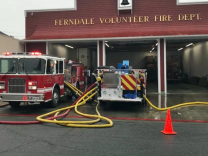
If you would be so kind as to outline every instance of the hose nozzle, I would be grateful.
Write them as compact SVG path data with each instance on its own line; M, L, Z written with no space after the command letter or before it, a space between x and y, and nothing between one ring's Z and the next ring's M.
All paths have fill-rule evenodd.
M101 77L96 77L97 82L98 81L101 81Z

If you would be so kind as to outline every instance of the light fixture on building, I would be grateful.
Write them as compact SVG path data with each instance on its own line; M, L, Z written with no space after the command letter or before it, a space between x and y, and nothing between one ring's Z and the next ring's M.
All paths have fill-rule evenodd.
M72 49L74 49L74 47L67 45L64 46L71 48Z
M154 48L154 46L152 49L153 52Z
M178 51L183 50L183 48L179 48L181 49L178 49Z
M123 0L121 4L122 5L129 5L130 3L129 4L128 0Z
M158 43L156 43L156 46L158 46Z
M192 43L189 44L185 46L188 47L194 44Z
M151 49L150 54L152 51Z
M104 44L108 47L111 47L106 43Z

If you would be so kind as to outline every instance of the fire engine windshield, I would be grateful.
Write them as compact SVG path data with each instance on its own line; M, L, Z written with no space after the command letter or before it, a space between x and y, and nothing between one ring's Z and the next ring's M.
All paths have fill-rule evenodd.
M17 69L18 59L16 58L0 58L0 74L12 74L17 73Z
M47 62L43 59L35 58L20 58L19 61L19 74L44 74L45 72L45 62Z

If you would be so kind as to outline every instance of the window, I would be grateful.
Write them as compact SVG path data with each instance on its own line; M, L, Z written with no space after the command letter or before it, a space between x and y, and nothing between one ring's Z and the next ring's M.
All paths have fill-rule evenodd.
M45 61L44 59L34 58L20 58L19 61L19 74L45 74Z
M17 69L18 59L14 58L1 58L0 61L0 74L6 74L4 73L13 74L17 72Z
M47 60L47 68L46 73L49 74L53 74L53 70L51 69L54 69L54 64L53 60Z
M63 61L59 61L59 73L63 73L64 69L63 71L64 66L63 65Z
M187 0L189 1L185 0L177 0L177 4L180 5L187 5L200 4L207 4L208 2L208 0Z

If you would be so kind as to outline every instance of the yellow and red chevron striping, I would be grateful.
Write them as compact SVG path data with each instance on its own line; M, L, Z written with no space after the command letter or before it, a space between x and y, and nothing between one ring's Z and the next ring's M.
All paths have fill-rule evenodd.
M122 82L123 90L135 90L136 88L136 78L132 75L122 75L121 78L122 78ZM137 90L140 90L140 84L138 80L137 81Z
M132 78L127 75L123 75L121 76L122 78L122 83L126 84L126 86L129 87L125 89L135 90L136 83L132 82L134 80L130 79Z

